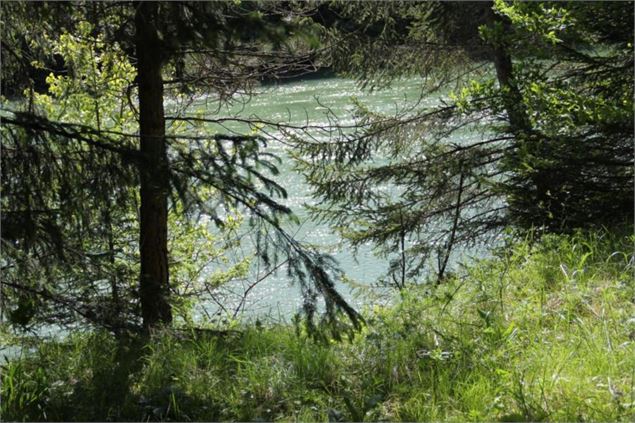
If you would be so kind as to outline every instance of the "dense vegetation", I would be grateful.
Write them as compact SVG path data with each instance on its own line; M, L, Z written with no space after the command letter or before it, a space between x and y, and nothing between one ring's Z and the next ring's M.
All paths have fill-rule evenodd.
M1 340L16 350L2 365L0 416L6 420L375 420L632 421L635 417L635 274L633 226L634 23L632 2L267 2L235 1L213 2L2 2L1 176ZM261 85L323 69L357 80L364 90L387 89L400 77L419 78L422 94L419 103L396 104L393 113L379 113L355 97L344 116L320 102L327 124L299 124L277 117L230 113L228 106L248 103ZM294 237L302 224L288 205L282 160L305 178L315 201L308 218L329 225L347 247L371 246L386 261L385 278L356 286L368 307L356 311L336 287L350 280L325 250ZM302 296L302 309L281 324L262 319L249 323L235 319L252 287L275 272L286 272ZM213 294L234 281L252 279L233 313ZM225 320L200 317L212 297ZM377 282L391 290L379 307L370 285ZM475 246L483 259L461 263L455 259ZM284 145L284 157L274 154L271 144Z
M383 115L357 103L356 116L364 124L356 134L345 133L330 142L297 137L304 169L321 203L313 209L316 217L331 222L353 246L374 242L392 259L388 283L399 286L418 281L419 276L434 267L442 280L450 257L458 247L468 248L491 239L508 227L528 230L534 228L549 233L569 233L576 229L633 222L633 23L622 18L633 14L633 3L555 3L494 1L467 3L372 3L361 14L356 4L342 4L339 13L348 18L345 28L334 35L342 55L334 65L366 83L385 84L397 75L421 75L427 101ZM390 192L377 191L376 186L391 186ZM381 28L381 34L367 34L374 28ZM440 102L428 101L440 96Z
M223 231L244 212L258 237L255 255L269 270L283 263L303 291L307 324L315 326L317 298L325 300L327 312L318 321L340 326L337 315L344 314L353 328L359 326L358 316L335 289L331 259L310 246L299 243L280 224L294 216L282 202L287 193L277 180L279 158L267 151L266 121L238 116L215 116L212 110L201 116L190 111L194 96L205 95L212 104L245 101L255 83L269 75L305 69L306 49L294 34L304 32L301 21L292 26L284 18L287 12L276 3L234 2L107 4L83 3L69 9L69 4L5 4L3 11L17 20L3 26L10 57L8 73L37 69L50 71L41 85L17 78L12 90L25 89L14 103L5 105L3 117L3 237L7 279L3 284L3 300L11 300L13 322L26 327L39 322L74 324L77 320L113 331L144 330L171 323L175 317L189 318L187 309L179 308L184 298L196 296L215 288L214 281L169 278L172 273L183 273L175 262L189 265L187 256L177 262L182 232L193 234L206 263L205 234L200 219L212 220ZM243 124L244 129L238 132L223 125L234 122ZM49 26L33 28L34 20L44 20ZM172 109L164 104L169 97L177 102ZM65 65L60 71L53 67L59 61ZM42 278L36 268L47 274Z
M369 421L384 420L427 421L451 420L460 421L632 421L635 416L633 377L635 370L635 338L632 238L603 232L592 235L548 236L537 242L530 238L501 249L497 258L483 260L464 269L431 295L416 288L403 292L403 301L392 307L370 307L364 314L368 324L352 341L313 343L293 325L253 327L240 325L224 333L164 330L145 342L136 338L118 339L107 333L75 334L68 339L34 344L36 351L4 366L2 384L2 415L6 420L148 420L207 421L212 420Z

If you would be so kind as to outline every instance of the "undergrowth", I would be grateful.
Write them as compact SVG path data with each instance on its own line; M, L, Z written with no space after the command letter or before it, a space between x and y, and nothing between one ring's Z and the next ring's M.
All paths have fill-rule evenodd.
M36 351L3 364L1 410L3 420L104 421L108 420L369 421L385 420L418 421L635 421L635 288L633 284L633 237L620 237L603 232L589 235L547 236L535 243L528 239L501 249L497 257L468 266L433 291L423 286L405 291L399 304L388 307L372 307L364 313L368 325L352 340L317 343L291 325L241 327L238 331L215 333L164 332L147 341L132 338L118 340L105 333L75 334L64 341L41 343Z

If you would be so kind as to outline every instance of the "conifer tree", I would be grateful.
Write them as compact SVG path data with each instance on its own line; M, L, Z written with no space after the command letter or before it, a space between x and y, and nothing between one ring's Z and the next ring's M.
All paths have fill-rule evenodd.
M328 269L334 267L327 257L297 242L282 229L281 222L291 216L291 210L275 199L286 196L285 189L271 178L277 173L276 159L262 149L266 141L251 122L231 117L216 122L243 121L245 133L221 133L210 125L215 119L182 113L166 116L164 105L166 96L181 93L204 93L220 101L227 101L236 91L247 90L260 78L306 67L306 56L289 49L285 43L294 24L289 11L264 3L135 2L110 4L94 3L78 4L73 25L92 22L94 35L102 37L102 50L119 49L133 57L135 82L115 93L124 112L138 113L138 129L105 129L112 116L97 118L97 126L82 122L82 117L55 121L31 108L6 110L3 114L3 151L12 151L10 158L3 154L3 240L16 255L7 255L8 269L18 262L17 256L38 256L41 264L68 262L67 255L71 242L80 242L81 231L72 232L71 220L92 214L86 203L98 210L113 207L110 218L129 215L113 210L134 210L139 192L140 269L138 299L145 331L172 321L168 257L168 203L191 215L205 211L218 225L224 225L222 209L210 208L210 191L228 207L242 207L254 225L263 229L258 253L271 265L284 258L304 294L306 315L312 323L319 295L326 300L326 320L333 322L341 311L357 326L358 314L338 295ZM63 276L51 290L17 282L3 285L41 311L53 304L103 325L104 319L88 301L79 301ZM32 179L21 176L20 165L29 169ZM85 220L84 228L96 223ZM66 198L80 193L82 198ZM52 249L59 254L51 258ZM86 75L75 75L83 81ZM72 71L67 62L65 71Z
M320 202L313 215L330 222L355 246L372 241L391 259L389 283L400 287L434 264L439 282L444 277L452 250L493 240L504 228L564 233L595 226L632 224L633 32L632 3L495 2L458 2L324 3L315 19L325 27L331 62L340 72L358 78L363 86L388 86L396 76L421 76L425 96L440 98L440 102L425 102L390 115L376 113L357 102L357 122L362 129L353 134L349 131L323 142L297 135L298 158Z

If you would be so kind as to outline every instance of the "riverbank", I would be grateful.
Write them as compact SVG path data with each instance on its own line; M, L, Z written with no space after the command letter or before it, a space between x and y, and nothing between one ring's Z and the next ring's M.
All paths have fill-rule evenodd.
M106 333L75 334L68 341L40 344L32 355L2 365L2 416L3 420L105 421L110 420L259 421L378 421L497 421L633 421L635 417L635 288L633 284L633 238L604 233L566 237L548 236L539 242L521 241L502 249L497 258L480 261L460 271L432 294L421 287L404 292L402 302L392 307L375 307L365 311L367 326L352 340L316 343L292 325L270 327L240 326L207 336L165 332L146 343L135 338L119 342Z

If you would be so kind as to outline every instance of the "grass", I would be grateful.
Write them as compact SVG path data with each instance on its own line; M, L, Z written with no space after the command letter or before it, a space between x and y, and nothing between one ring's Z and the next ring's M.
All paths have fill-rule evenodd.
M432 293L424 286L405 291L401 302L391 307L373 307L365 312L368 325L351 341L316 343L291 326L245 327L220 337L164 332L147 341L136 339L117 340L105 333L76 334L63 342L42 342L33 354L8 362L2 368L2 419L7 420L103 421L107 420L252 421L398 421L635 421L635 287L633 281L633 238L602 233L544 238L539 242L518 242L501 250L499 257L472 264Z

